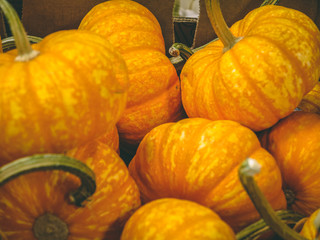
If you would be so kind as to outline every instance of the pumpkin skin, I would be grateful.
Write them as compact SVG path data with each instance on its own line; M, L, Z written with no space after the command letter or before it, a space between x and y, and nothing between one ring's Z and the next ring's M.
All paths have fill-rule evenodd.
M306 216L308 216L319 208L320 208L320 193L318 187L320 183L319 175L320 173L319 159L320 153L320 141L319 137L320 125L320 116L317 114L300 111L298 111L291 114L271 128L264 136L264 147L273 155L276 160L281 172L283 181L283 190L288 193L288 207Z
M134 157L129 165L130 174L135 180L140 190L142 202L148 202L159 198L170 197L194 201L210 208L214 211L236 231L260 217L238 179L238 166L248 157L255 158L262 166L262 170L256 180L268 200L275 209L281 209L286 208L286 202L281 186L281 175L274 159L265 149L261 148L259 141L251 130L233 121L225 120L214 121L200 118L188 118L174 123L168 123L160 125L149 132L141 142Z
M2 95L0 106L1 117L0 124L2 131L0 138L0 165L17 158L34 154L47 152L54 153L61 153L98 137L112 128L120 117L125 107L127 95L124 89L128 79L127 69L124 61L120 54L102 37L86 31L74 30L67 30L51 34L32 47L41 52L38 56L27 62L14 62L17 55L15 50L0 55L0 88Z
M97 138L98 141L109 146L110 147L119 154L120 153L119 144L119 136L118 131L116 126L113 126L112 129L101 136Z
M155 200L138 209L129 219L126 223L121 236L121 240L142 240L165 239L171 239L174 235L176 239L181 239L190 240L194 239L221 240L227 240L236 239L233 231L216 213L205 207L193 202L185 200L170 198L165 198L161 199Z
M26 174L10 181L0 188L0 221L1 229L9 240L36 239L33 235L32 228L34 220L46 213L50 213L58 217L66 223L69 229L69 235L68 240L93 239L119 239L124 224L128 218L140 205L140 200L139 191L126 166L115 151L106 145L96 140L81 147L69 151L67 155L80 160L87 164L95 173L97 187L96 191L84 207L77 207L66 202L66 195L79 187L80 183L79 179L71 174L60 171L45 171Z
M86 15L80 23L79 29L88 30L99 34L113 44L122 55L127 65L128 69L130 86L128 92L128 98L126 108L117 125L119 133L121 145L130 150L130 148L135 151L137 146L142 139L144 135L156 126L166 122L170 122L178 120L185 116L181 101L180 88L180 82L175 68L168 58L165 54L165 46L160 26L154 15L146 8L142 5L133 1L123 0L118 1L107 1L97 5L91 10Z
M306 238L307 239L316 239L316 235L318 230L315 228L314 221L319 213L320 213L320 209L318 209L309 216L303 226L301 232L300 230L300 234Z
M182 70L181 77L181 90L183 105L189 117L202 117L214 120L225 119L237 121L255 131L260 131L272 126L280 119L288 115L297 107L303 96L313 88L319 79L320 53L320 32L312 20L304 14L295 10L279 6L265 6L255 9L247 14L245 18L235 23L230 29L234 36L242 38L230 49L223 52L224 46L220 40L213 42L203 49L196 52L188 59Z
M304 96L298 107L300 109L303 111L307 112L311 112L320 114L320 82L318 82L313 89Z

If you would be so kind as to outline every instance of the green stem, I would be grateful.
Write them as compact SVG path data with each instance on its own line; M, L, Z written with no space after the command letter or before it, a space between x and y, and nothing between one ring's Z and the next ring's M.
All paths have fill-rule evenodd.
M280 220L275 213L273 209L259 188L254 179L254 175L260 172L260 164L256 160L249 158L244 161L241 165L239 169L239 174L240 180L243 186L247 192L251 200L259 213L264 220L271 228L277 234L284 239L289 240L308 240L303 237L296 232L287 225Z
M180 56L181 56L183 60L187 61L189 57L193 54L193 51L187 45L180 43L175 43L170 47L169 51L170 55L175 57Z
M61 170L69 172L79 177L81 181L81 186L77 190L69 194L69 199L71 203L77 206L82 206L84 201L88 199L95 191L96 187L95 180L95 175L93 171L86 165L80 161L61 154L42 154L40 155L36 155L29 157L21 158L3 166L0 169L0 186L17 177L23 174L31 172L49 170Z
M170 58L170 61L175 65L180 63L185 60L183 57L179 56L171 55L174 56ZM201 46L194 49L189 49L193 52L191 53L194 53L202 49L209 44L218 40L220 40L217 38ZM280 1L278 0L266 0L259 6L272 5L278 5L276 4ZM181 44L179 43L174 43L173 45L177 44ZM171 54L170 51L169 53ZM174 54L176 54L175 52Z
M277 5L279 1L280 0L264 0L264 2L259 6L272 5Z
M12 6L5 0L0 0L0 7L2 10L7 19L10 26L10 28L15 40L18 52L18 56L16 57L16 61L22 61L22 62L31 60L39 54L39 52L32 49L23 26L18 15Z
M314 226L316 230L316 234L314 240L318 240L320 236L320 211L315 218L314 221Z
M3 52L6 52L12 49L16 48L15 40L14 37L7 37L2 40L2 46ZM34 36L27 35L27 37L30 43L37 43L41 41L42 39L42 38Z
M236 234L236 239L238 240L242 240L255 239L265 233L271 230L270 226L265 223L264 219L261 219L256 222L250 225L242 230ZM275 213L280 220L286 224L295 224L305 217L305 216L302 215L291 210L279 210L275 212Z
M220 2L219 0L205 0L206 7L207 13L208 16L212 26L216 34L223 44L224 46L224 51L226 51L232 48L241 38L238 38L233 35L227 25L221 11Z

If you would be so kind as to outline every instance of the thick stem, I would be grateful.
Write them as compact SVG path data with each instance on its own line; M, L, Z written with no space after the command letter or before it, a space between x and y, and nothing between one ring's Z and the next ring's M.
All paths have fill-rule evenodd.
M0 168L0 186L4 185L6 182L23 174L31 172L49 170L61 170L69 172L79 177L81 181L81 186L77 190L69 194L69 199L71 203L77 206L83 206L83 202L89 198L95 191L96 187L95 180L95 175L93 171L86 165L80 161L61 154L44 154L42 155L36 155L29 157L22 158L9 163Z
M18 56L16 57L16 61L28 61L32 59L38 55L40 53L37 51L32 49L23 26L18 15L12 6L5 0L0 0L0 8L2 9L4 14L8 20L8 21L10 28L15 40L18 52Z
M232 48L241 38L238 38L233 35L227 25L221 11L220 4L219 0L205 0L206 7L207 13L208 16L212 26L216 34L223 44L224 46L224 51L226 51Z
M271 228L277 234L284 239L289 240L308 240L303 237L296 232L278 218L273 209L263 194L260 190L254 179L254 175L260 172L260 166L258 162L253 159L249 158L244 161L241 165L239 169L239 177L241 182L243 186L247 192L251 200L259 213L264 220Z
M236 234L236 239L238 240L242 240L255 239L262 235L262 234L267 232L271 230L270 226L263 220L265 219L261 219L256 222L250 225L242 230ZM299 222L300 220L305 218L306 217L302 215L291 210L279 210L275 212L275 213L280 220L286 224L295 224Z
M173 64L177 64L181 63L181 62L186 59L181 58L183 57L172 55L173 57L170 58L170 60L172 63ZM266 0L259 6L272 5L278 5L276 4L280 1L278 0ZM202 49L209 44L220 39L217 38L201 46L194 49L192 49L192 53L194 53ZM177 44L181 44L179 43L175 43L172 45ZM170 51L169 53L171 54Z

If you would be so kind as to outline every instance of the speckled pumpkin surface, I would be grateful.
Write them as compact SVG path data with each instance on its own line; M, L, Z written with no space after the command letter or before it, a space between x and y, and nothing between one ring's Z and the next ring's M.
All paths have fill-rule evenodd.
M160 25L154 15L144 6L136 2L128 0L124 0L116 1L112 0L97 5L90 11L86 15L81 22L79 29L85 29L99 34L107 39L122 55L127 65L128 69L130 86L128 92L128 99L125 111L117 124L120 138L124 144L136 147L146 133L154 127L166 122L175 121L185 116L182 106L180 91L180 83L176 70L173 65L165 54L165 47Z
M128 171L127 167L114 150L99 141L93 141L81 147L72 150L68 152L68 156L81 160L89 166L95 173L97 189L91 198L86 202L84 207L77 207L69 203L67 199L68 194L78 188L80 184L79 179L73 175L65 172L56 170L31 173L26 174L10 181L0 188L0 223L3 234L10 240L37 240L34 236L33 229L36 220L45 215L50 214L58 218L66 224L68 232L68 240L85 240L119 239L122 228L128 218L140 205L140 197L138 188ZM48 228L53 225L48 224Z
M254 132L238 123L227 120L213 121L200 118L188 118L175 123L169 123L158 126L149 132L144 138L140 144L136 154L130 163L129 170L140 190L143 202L148 202L157 198L170 197L192 200L208 207L215 211L224 220L236 230L260 217L238 179L238 167L248 156L257 160L262 166L262 170L256 179L260 188L275 209L287 208L284 194L281 188L282 184L280 172L273 157L266 150L262 148Z
M126 224L123 232L121 236L121 240L144 240L165 239L188 240L193 240L197 239L206 240L231 240L236 239L233 231L218 215L209 209L191 201L169 198L158 199L143 206L132 215Z
M15 62L16 51L0 54L0 89L1 93L0 104L0 127L1 131L0 140L0 165L17 158L43 152L61 153L97 137L109 130L115 125L125 107L127 96L125 91L128 81L127 69L124 61L120 54L103 38L95 34L78 30L72 30L53 33L37 44L32 47L40 52L39 56L26 62Z
M202 117L214 120L227 119L236 121L256 131L262 130L272 126L280 119L288 115L297 107L303 96L313 88L319 79L320 73L320 33L313 21L304 14L295 10L278 6L265 6L253 10L229 29L238 40L229 50L224 51L224 46L220 40L213 43L192 55L183 67L181 75L181 88L183 105L189 117Z

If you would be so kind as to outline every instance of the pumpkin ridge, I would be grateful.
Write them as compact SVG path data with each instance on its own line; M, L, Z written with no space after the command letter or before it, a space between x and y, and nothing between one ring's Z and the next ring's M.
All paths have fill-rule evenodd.
M247 80L248 81L246 81L255 92L258 97L261 100L259 101L255 101L255 106L256 110L258 107L258 111L261 112L259 105L260 106L262 107L264 111L268 111L270 113L269 116L273 116L274 119L277 120L281 117L277 114L277 109L275 108L270 100L266 98L262 92L253 84L254 80L244 71L242 71L241 65L237 57L234 53L233 51L229 51L230 53L230 55L234 61L233 62L237 67L238 71L241 72L241 75L244 75ZM247 45L247 47L253 48L252 45L245 44ZM248 112L245 113L248 114Z
M254 36L256 39L257 37L265 39L271 44L273 44L279 51L283 53L283 54L289 61L295 67L291 68L294 69L295 73L301 77L301 79L305 79L307 75L305 68L302 67L296 57L292 54L289 53L291 52L287 50L287 46L286 48L285 45L280 42L275 41L272 39L264 35L264 36L256 34ZM304 94L306 94L307 89L306 82L307 81L302 81L304 89ZM296 70L297 68L298 70L298 71ZM311 90L310 88L309 90Z
M68 59L60 54L56 54L55 52L50 51L46 51L46 54L55 55L53 56L57 59L59 59L65 64L73 67L73 69L77 69L77 72L76 70L74 76L79 82L79 80L82 81L81 85L79 84L78 86L86 86L82 88L87 90L85 91L93 91L93 89L95 89L90 86L91 85L86 79L78 76L85 76L87 75L84 69L80 68L77 66L72 64L71 60ZM92 101L89 99L87 99L88 107L88 109L93 109L97 108L97 106L96 101ZM90 114L95 115L94 119L97 119L98 113L97 111L92 112L91 110L90 113ZM98 92L94 93L96 94L86 94L86 98L89 96L99 96ZM70 126L68 127L69 129L71 125L71 121L64 122ZM91 133L87 133L87 135L91 135L92 137L92 132L94 132L94 129L91 129ZM68 112L68 111L63 105L63 108L64 112ZM53 82L56 84L55 81L50 81ZM100 109L102 108L100 107L99 107ZM60 98L63 99L65 98Z

